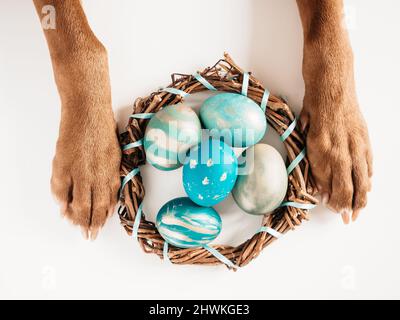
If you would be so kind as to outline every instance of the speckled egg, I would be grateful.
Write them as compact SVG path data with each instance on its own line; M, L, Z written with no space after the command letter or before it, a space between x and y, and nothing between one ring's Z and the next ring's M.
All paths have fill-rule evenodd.
M216 138L222 139L231 146L238 147L246 147L254 145L262 139L266 130L266 120L265 115L261 108L254 101L247 97L239 94L231 93L222 93L206 99L200 109L200 118L205 128L211 130L211 135Z
M212 206L224 200L230 193L235 183L237 177L238 167L237 159L232 148L227 145L223 141L209 138L204 138L200 144L191 149L185 161L183 169L183 184L186 192L192 201L201 206Z
M156 227L163 238L170 244L183 248L203 246L214 240L218 236L221 231L222 223L220 216L213 208L199 206L194 203L187 197L182 197L168 201L159 211L156 220Z
M270 145L264 144L257 144L243 152L238 162L241 163L241 171L248 174L239 175L232 193L237 204L245 211L252 214L261 215L269 213L278 207L284 199L287 191L288 179L284 161L278 151Z
M144 139L144 145L147 161L155 167L161 170L173 170L181 166L185 158L186 152L193 146L198 144L201 139L201 126L200 121L195 112L189 107L184 104L176 104L178 105L168 106L156 113L149 122L146 129Z

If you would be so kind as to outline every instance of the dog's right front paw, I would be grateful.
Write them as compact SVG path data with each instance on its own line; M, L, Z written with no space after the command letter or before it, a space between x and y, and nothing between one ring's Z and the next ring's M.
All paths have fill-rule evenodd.
M69 219L72 223L81 227L84 237L94 239L96 238L99 230L113 212L117 201L117 197L120 184L119 170L120 164L120 150L114 120L110 109L107 116L101 115L102 111L98 111L95 120L99 122L95 125L90 125L91 120L87 119L80 125L78 121L66 121L67 125L62 121L60 136L57 145L56 155L53 161L53 170L51 182L52 191L56 198L60 202L62 214Z

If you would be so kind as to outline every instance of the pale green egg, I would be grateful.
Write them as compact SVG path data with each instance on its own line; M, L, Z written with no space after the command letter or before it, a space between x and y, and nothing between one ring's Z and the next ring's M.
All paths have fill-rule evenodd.
M238 162L241 163L241 175L238 176L234 189L232 190L232 194L239 207L248 213L259 215L270 213L280 205L284 199L287 191L288 181L287 173L284 161L278 151L270 145L264 144L257 144L243 152Z

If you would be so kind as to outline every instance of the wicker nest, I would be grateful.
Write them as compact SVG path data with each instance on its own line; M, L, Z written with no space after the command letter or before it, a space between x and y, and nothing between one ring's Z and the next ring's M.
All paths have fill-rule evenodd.
M224 57L213 66L198 73L219 91L241 93L244 73L233 61L227 53ZM288 189L285 201L313 206L318 203L314 196L317 190L312 178L310 166L306 156L289 174ZM247 264L259 255L263 249L277 238L266 232L259 232L243 243L235 247L226 245L211 245L236 266L241 267ZM121 205L119 209L119 214L122 225L128 234L132 235L135 218L145 195L145 191L141 175L137 173L123 187L121 191ZM303 220L308 220L308 209L292 206L285 206L277 209L271 214L265 216L262 223L263 227L271 228L283 234L301 224ZM295 116L283 99L270 94L265 113L268 122L276 131L281 136L295 120ZM168 249L168 257L173 264L186 264L217 265L223 263L208 251L202 247L183 249L170 245ZM137 238L143 250L147 253L154 253L163 259L164 240L159 233L154 223L145 219L145 214L141 214L139 227L137 231ZM165 106L175 104L183 101L183 96L159 90L144 98L139 98L134 102L133 114L154 113ZM121 178L123 179L138 166L145 164L146 157L143 146L139 144L140 146L123 151L121 170ZM148 120L131 118L124 133L120 137L122 147L139 141L143 138ZM189 93L195 93L208 90L205 86L198 82L193 75L179 74L172 74L172 83L168 86ZM296 126L284 142L287 152L287 164L292 163L305 147L305 137ZM248 97L260 104L265 90L258 80L250 74L248 86Z

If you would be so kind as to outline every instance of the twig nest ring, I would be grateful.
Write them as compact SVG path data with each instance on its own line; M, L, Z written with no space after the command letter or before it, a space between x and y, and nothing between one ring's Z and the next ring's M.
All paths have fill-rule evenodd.
M128 234L136 238L144 251L176 264L216 265L222 264L231 269L244 266L258 256L262 250L284 234L308 219L308 211L318 203L314 196L317 191L306 154L304 133L297 124L296 118L285 100L272 94L251 74L243 71L226 53L215 65L195 74L173 74L170 85L135 101L134 108L125 132L121 134L120 140L122 149L120 206L119 215L122 225ZM146 163L146 159L155 167L164 170L176 169L183 164L183 177L184 187L190 198L178 198L170 201L161 208L155 222L150 221L143 207L145 191L140 168ZM224 199L234 186L233 194L240 207L250 213L265 214L259 229L255 230L252 236L236 246L210 243L221 232L221 220L218 214L211 206ZM218 141L217 148L212 144L207 156L190 152L202 149L201 124L196 114L185 106L184 100L187 95L210 90L221 92L204 102L200 110L200 116L203 126L210 131L209 135ZM267 123L277 132L287 151L287 159L285 164L274 148L258 143L265 133ZM240 158L239 165L231 147L252 147ZM254 166L255 170L247 175L242 175L244 157L245 165ZM246 153L253 151L255 159L251 160ZM231 161L220 161L222 157L231 157ZM253 129L253 136L245 136Z

